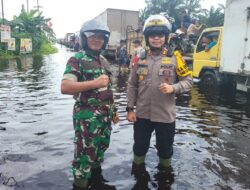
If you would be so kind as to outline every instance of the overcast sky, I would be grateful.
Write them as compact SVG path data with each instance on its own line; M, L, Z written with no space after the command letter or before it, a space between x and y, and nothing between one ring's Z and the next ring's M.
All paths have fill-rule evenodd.
M27 1L29 5L29 9L34 9L34 6L37 6L37 1L42 8L43 14L46 18L52 18L52 27L56 34L58 38L62 37L68 32L75 32L80 30L82 23L98 15L102 12L108 8L113 8L130 10L134 10L138 11L145 7L145 1L143 0L3 0L4 4L4 14L6 18L11 20L13 17L13 15L19 15L21 9L21 5L24 4L27 9ZM225 0L205 0L202 4L203 7L208 9L212 5L216 6L220 3L225 4ZM2 18L2 12L1 15Z

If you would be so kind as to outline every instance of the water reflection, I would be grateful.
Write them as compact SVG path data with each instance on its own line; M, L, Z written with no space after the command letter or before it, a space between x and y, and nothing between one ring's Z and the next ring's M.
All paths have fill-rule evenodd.
M157 174L154 177L154 178L157 183L157 190L171 190L171 187L175 180L175 176L172 166L171 168L165 169L163 170L159 169Z
M122 72L118 73L118 74L116 78L116 80L117 92L121 93L122 92L126 92L127 83L129 74L128 72Z
M33 56L35 57L29 56L23 56L23 57L7 60L1 60L0 68L0 72L7 71L25 72L29 71L30 72L35 71L39 71L42 66L43 66L44 62L44 60L42 56Z
M146 181L138 181L131 177L133 133L133 124L127 122L125 109L126 105L126 89L128 77L128 71L119 73L117 65L113 64L111 66L115 100L117 104L121 120L119 124L113 126L111 145L105 156L105 161L103 165L103 174L106 179L119 190L137 189L190 189L194 190L207 189L250 189L250 161L249 157L250 131L250 102L244 94L236 93L231 96L227 93L215 94L202 91L196 84L191 92L177 97L177 121L174 148L173 165L174 171L168 174L160 175L156 166L158 165L156 143L153 136L146 162L146 168L150 177ZM73 54L62 47L56 55L32 57L26 56L20 59L16 59L0 62L0 179L0 189L30 190L55 189L71 189L72 176L69 171L70 163L73 158L73 132L71 116L73 101L71 96L61 95L59 87L66 61Z
M1 102L5 103L2 107L0 114L4 111L8 123L12 118L23 118L18 122L23 123L35 123L39 118L35 119L35 117L29 117L32 115L36 115L41 116L41 114L31 112L36 110L40 110L48 104L48 102L44 95L48 93L47 82L48 81L46 71L43 71L44 59L40 56L34 57L27 56L17 59L9 60L3 70L0 70L0 75L1 87L0 98Z
M207 155L204 159L200 156L200 162L202 159L204 165L208 171L215 173L223 179L222 182L215 183L215 186L222 189L249 189L249 181L240 174L247 174L249 177L249 166L250 162L249 157L248 145L243 145L247 142L250 143L249 136L250 136L249 129L250 120L249 115L249 108L247 104L248 100L244 94L231 94L220 92L219 94L203 92L195 85L191 92L190 109L190 117L188 117L189 113L179 107L179 119L183 121L191 122L192 126L190 125L177 129L178 134L185 135L194 134L207 142L207 143L199 141L199 143L195 142L194 146L188 146L192 147L193 151L203 154L208 150L211 155ZM243 182L244 186L240 186L234 183L232 179ZM183 146L185 143L176 144ZM210 178L213 178L210 173Z

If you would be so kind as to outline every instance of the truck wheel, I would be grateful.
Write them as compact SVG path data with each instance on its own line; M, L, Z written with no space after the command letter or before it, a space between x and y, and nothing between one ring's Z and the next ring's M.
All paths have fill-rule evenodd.
M218 88L218 83L215 73L211 71L206 71L202 76L200 80L199 84L201 88L207 91L213 90Z

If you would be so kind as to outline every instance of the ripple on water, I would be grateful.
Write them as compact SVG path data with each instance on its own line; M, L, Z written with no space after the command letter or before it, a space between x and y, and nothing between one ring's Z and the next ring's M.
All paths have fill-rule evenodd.
M20 189L28 190L49 188L58 189L70 189L73 177L69 171L73 154L73 130L71 117L73 104L72 96L60 95L60 83L67 59L74 54L59 46L59 52L53 55L41 57L27 57L20 60L12 60L8 62L0 63L0 84L1 88L0 95L0 170L4 176L15 177ZM176 98L177 108L176 132L174 145L173 166L175 176L174 181L169 184L173 189L190 189L194 190L207 189L250 189L250 178L246 177L250 172L249 146L250 142L250 104L243 94L238 94L234 97L227 97L227 95L213 96L201 92L195 84L190 94ZM119 75L117 64L112 64L110 68L113 72L112 79L114 86L114 95L120 117L120 123L113 126L110 147L106 153L103 165L103 175L109 180L111 184L122 190L132 189L136 183L130 172L133 155L132 149L133 145L133 125L127 121L125 108L127 99L126 88L128 77L128 72L124 71ZM149 189L157 189L157 181L155 177L158 163L155 134L153 134L149 151L146 160L146 164L151 180L149 184Z

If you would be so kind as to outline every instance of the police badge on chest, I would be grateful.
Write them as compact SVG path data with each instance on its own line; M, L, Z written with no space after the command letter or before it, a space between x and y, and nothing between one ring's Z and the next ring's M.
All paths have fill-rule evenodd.
M148 66L147 65L143 66L145 65L141 66L139 66L138 70L137 68L137 73L139 77L139 81L141 81L145 79L145 78L148 74Z

